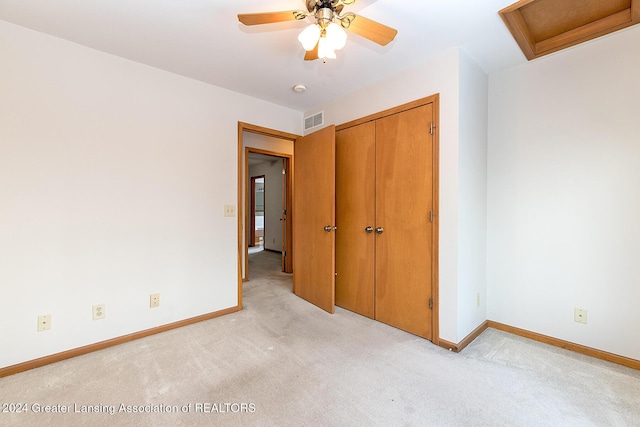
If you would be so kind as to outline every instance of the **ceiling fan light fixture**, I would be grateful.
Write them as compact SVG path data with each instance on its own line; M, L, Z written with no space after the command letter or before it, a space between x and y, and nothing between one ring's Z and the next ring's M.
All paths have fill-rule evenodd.
M312 24L303 30L298 37L298 39L306 51L310 51L314 49L321 35L321 30L320 26L316 24Z
M243 24L249 26L291 21L301 21L309 18L315 21L312 25L307 26L297 37L305 50L304 61L310 61L321 59L325 62L327 58L336 59L336 51L344 48L347 40L347 30L384 47L394 40L397 34L397 30L372 20L360 16L352 12L343 12L344 7L354 4L357 0L305 0L308 12L300 10L293 10L277 12L261 13L238 14L238 20ZM532 0L521 0L525 2Z

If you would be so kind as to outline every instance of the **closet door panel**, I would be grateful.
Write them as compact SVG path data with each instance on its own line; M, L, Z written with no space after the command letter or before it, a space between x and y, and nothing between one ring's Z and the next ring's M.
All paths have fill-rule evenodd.
M374 319L374 260L375 240L374 233L365 229L375 227L375 122L370 122L336 132L336 219L338 228L336 234L336 305Z
M376 228L381 228L381 233L376 234L376 319L380 321L431 340L432 336L431 311L429 305L432 289L432 225L429 212L433 209L432 173L433 145L429 130L433 117L432 103L376 120Z

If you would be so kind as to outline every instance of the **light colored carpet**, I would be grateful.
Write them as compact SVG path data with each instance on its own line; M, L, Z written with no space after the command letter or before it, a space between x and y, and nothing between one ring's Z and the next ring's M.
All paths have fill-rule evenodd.
M251 279L244 287L244 311L0 379L0 403L28 403L28 413L0 413L0 425L131 426L221 425L296 426L640 426L640 372L489 329L460 354L451 353L415 336L338 308L331 316L291 294L291 276L279 272L280 255L264 251L249 257ZM148 408L177 407L178 413L119 413L120 405ZM33 412L37 405L61 405L73 411L69 414ZM89 408L99 411L87 414L73 412ZM108 413L112 404L115 414Z

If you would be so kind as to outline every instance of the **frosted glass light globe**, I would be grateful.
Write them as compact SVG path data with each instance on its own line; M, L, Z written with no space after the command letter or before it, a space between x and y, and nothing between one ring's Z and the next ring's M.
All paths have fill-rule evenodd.
M310 51L314 49L320 37L321 31L320 26L313 24L304 29L300 34L298 38L303 47L306 51Z
M321 37L318 44L318 54L319 58L324 59L328 58L331 59L337 59L335 52L326 37Z
M345 47L347 39L347 34L345 30L341 26L337 24L332 22L327 26L326 31L326 36L333 50L339 50Z

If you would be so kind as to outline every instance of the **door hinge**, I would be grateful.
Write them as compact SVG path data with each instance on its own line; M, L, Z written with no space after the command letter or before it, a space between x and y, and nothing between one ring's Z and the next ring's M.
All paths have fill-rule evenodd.
M430 298L429 301L429 308L432 309L433 309L433 298Z
M434 135L435 129L435 125L432 121L430 124L430 134L433 135Z
M430 214L430 222L433 223L433 212L431 209Z
M283 256L286 257L287 255L286 251L283 251Z

